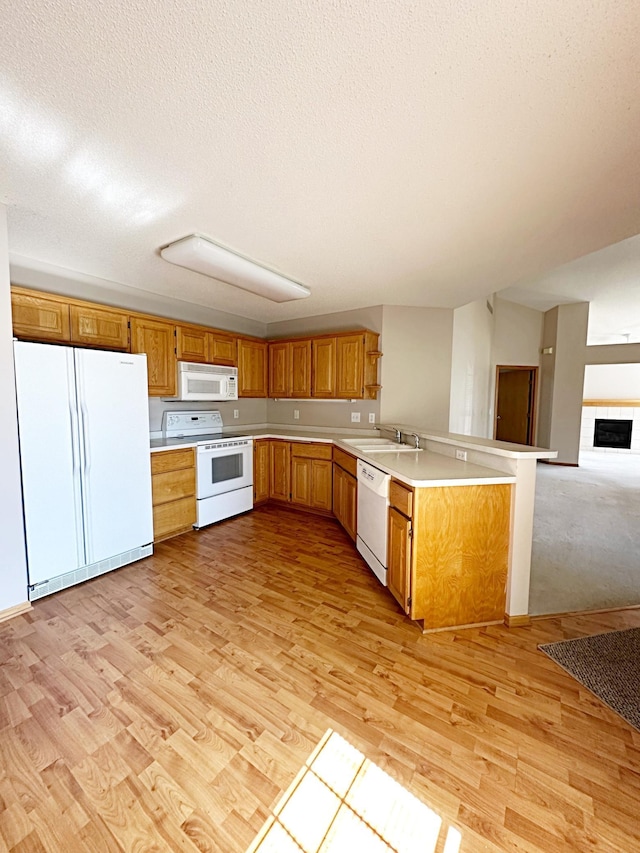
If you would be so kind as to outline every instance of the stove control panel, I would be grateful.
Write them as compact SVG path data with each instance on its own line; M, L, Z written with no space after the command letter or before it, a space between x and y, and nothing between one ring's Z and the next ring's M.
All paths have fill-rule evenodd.
M167 411L163 412L162 431L169 437L196 436L200 434L209 434L221 431L223 424L220 411Z

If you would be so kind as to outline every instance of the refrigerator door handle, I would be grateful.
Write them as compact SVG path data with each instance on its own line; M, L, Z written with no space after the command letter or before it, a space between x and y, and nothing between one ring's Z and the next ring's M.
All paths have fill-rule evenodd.
M88 433L88 414L84 396L84 378L82 374L82 363L78 352L76 352L76 383L81 439L82 479L82 500L84 523L84 541L86 557L86 564L91 564L93 560L93 552L91 538L92 520L91 511L90 476L91 460Z
M69 394L69 409L71 440L71 451L73 471L73 496L76 538L76 547L79 567L86 564L85 537L83 518L82 485L81 472L81 455L78 416L75 395ZM67 364L68 386L72 390L75 386L75 377L74 362L72 353L67 353Z

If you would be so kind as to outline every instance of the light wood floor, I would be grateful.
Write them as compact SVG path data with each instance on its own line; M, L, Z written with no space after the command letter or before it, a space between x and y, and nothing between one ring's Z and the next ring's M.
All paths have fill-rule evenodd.
M20 851L244 851L327 729L332 728L411 791L462 833L461 853L481 851L635 851L640 849L640 734L593 697L535 648L538 643L640 624L640 611L537 621L531 627L508 630L501 626L423 636L371 575L336 522L265 507L240 518L160 544L152 558L35 603L32 612L0 625L0 850ZM436 853L443 853L443 832Z

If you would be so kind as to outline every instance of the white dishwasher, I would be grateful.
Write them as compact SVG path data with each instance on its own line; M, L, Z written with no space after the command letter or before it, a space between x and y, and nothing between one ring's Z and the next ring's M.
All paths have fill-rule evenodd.
M387 542L390 475L359 459L357 465L358 490L357 495L357 549L370 567L382 585L387 586Z

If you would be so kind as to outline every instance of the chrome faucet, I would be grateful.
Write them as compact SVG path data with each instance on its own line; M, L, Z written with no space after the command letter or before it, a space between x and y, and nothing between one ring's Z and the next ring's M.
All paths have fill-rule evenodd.
M420 435L419 435L415 433L409 433L407 434L413 436L414 440L414 446L416 450L421 448L420 447Z
M397 443L402 443L402 433L400 429L396 427L392 427L392 428L395 432L395 439Z

